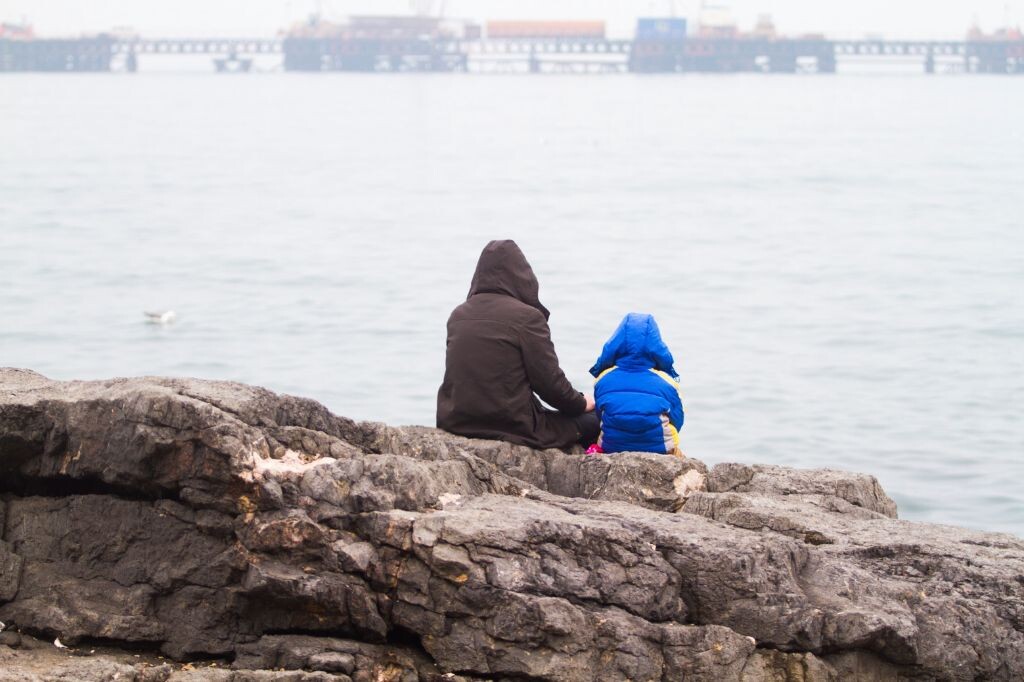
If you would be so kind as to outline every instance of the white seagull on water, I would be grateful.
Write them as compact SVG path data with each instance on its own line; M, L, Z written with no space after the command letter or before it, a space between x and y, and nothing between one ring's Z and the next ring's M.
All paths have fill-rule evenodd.
M176 318L176 313L172 310L167 310L169 311L157 312L146 311L144 314L147 318L147 322L151 324L166 325L173 323Z

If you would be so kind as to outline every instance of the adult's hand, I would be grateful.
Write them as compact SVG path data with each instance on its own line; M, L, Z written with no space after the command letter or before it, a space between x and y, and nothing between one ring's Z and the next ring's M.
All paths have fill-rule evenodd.
M594 411L596 405L593 396L589 395L590 394L585 394L584 396L586 400L586 407L585 412L590 412Z

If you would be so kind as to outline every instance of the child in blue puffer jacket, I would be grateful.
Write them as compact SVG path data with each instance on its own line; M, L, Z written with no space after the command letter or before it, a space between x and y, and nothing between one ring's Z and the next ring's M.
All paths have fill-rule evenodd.
M679 446L679 430L685 420L673 358L652 315L629 312L604 346L600 357L590 371L595 378L596 411L601 423L601 433L594 452L612 453L630 451L650 452L683 456Z

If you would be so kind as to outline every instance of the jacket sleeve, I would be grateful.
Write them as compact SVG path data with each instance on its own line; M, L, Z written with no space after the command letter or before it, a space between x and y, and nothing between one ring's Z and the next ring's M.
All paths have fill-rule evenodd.
M542 400L561 412L573 417L583 414L586 409L586 399L581 393L575 390L561 369L551 340L549 326L540 314L535 317L530 317L519 329L520 344L527 375L531 388Z
M680 390L677 389L672 395L670 402L670 420L673 425L678 431L682 428L684 421L684 412Z
M663 395L668 402L670 407L669 412L669 421L675 427L677 431L682 428L684 421L684 412L679 381L664 372L656 371L655 373L663 379L664 383L662 387Z

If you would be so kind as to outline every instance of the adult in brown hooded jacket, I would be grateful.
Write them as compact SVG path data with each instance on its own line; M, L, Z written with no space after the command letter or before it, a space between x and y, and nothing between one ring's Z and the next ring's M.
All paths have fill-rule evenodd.
M452 433L472 437L504 440L537 448L565 447L597 436L597 422L590 413L594 402L574 389L561 369L551 340L548 324L549 311L540 303L538 281L524 255L513 240L490 241L480 256L467 299L452 312L447 324L446 370L437 401L437 426ZM537 396L555 409L546 409Z

